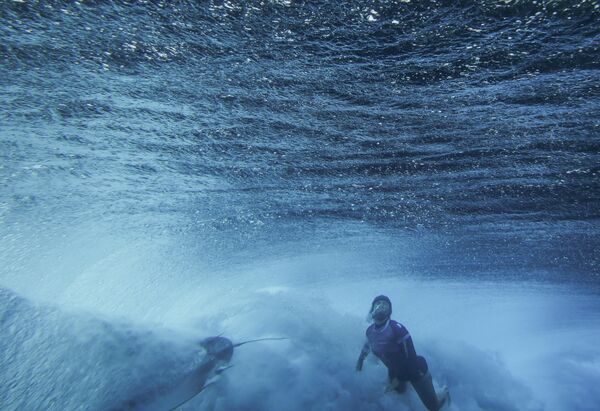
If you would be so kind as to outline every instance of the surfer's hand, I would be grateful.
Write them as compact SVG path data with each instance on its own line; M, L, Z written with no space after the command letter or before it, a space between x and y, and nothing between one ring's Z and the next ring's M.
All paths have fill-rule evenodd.
M356 371L359 372L362 370L363 364L364 359L363 358L359 358L356 364Z
M363 364L364 361L368 354L368 350L367 352L365 349L364 347L360 354L358 360L356 364L356 371L360 372L362 370Z
M399 384L400 383L398 379L397 378L393 378L389 383L385 389L385 393L387 393L394 390Z

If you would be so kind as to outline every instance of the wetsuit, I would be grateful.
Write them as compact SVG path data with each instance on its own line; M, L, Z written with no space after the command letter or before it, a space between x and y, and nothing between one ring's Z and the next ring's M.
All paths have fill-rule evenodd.
M420 380L427 374L428 368L426 360L422 357L416 354L410 333L404 326L393 320L390 319L381 325L372 324L366 331L367 340L361 352L361 358L366 357L369 352L373 352L384 364L387 368L390 381L395 378L401 383L394 389L401 393L405 391L406 387L406 382L409 381L414 384Z

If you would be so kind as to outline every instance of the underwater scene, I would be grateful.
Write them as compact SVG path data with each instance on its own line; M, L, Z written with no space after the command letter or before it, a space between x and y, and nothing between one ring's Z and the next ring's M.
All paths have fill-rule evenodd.
M600 49L600 0L264 0L260 1L172 0L2 0L0 8L0 410L425 411L594 411L600 409Z

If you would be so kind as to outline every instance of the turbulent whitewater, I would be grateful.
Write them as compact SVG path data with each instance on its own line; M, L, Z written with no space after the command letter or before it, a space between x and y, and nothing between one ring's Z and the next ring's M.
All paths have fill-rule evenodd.
M384 394L385 368L373 361L358 375L354 370L372 297L384 293L393 300L395 318L411 330L417 351L427 356L436 384L450 387L453 410L595 410L600 399L600 240L600 6L597 0L403 1L58 1L10 0L0 4L0 409L117 409L149 388L171 386L198 362L198 339L221 334L237 342L262 337L288 337L285 341L244 346L235 352L230 370L189 405L190 410L421 410L415 394Z

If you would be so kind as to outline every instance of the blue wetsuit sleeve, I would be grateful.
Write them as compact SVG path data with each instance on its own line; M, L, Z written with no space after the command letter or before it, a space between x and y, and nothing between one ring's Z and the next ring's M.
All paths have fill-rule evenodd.
M409 334L407 339L405 339L403 343L404 345L404 349L409 363L414 364L412 363L416 363L417 357L417 356L411 336Z
M405 357L406 371L410 380L413 381L418 381L428 372L428 366L425 358L418 356L416 353L412 339L409 332L403 326L399 326L404 332L400 339L399 337L398 343L401 344L401 349Z
M356 365L356 369L357 371L361 371L362 369L364 360L367 356L370 351L370 346L368 340L364 343L364 344L362 348Z
M361 358L365 358L370 352L370 346L368 340L366 340L361 350L360 356Z
M397 343L400 347L406 359L409 364L416 362L417 356L412 339L411 335L405 327L401 325L396 323L394 325L396 333L397 339Z

